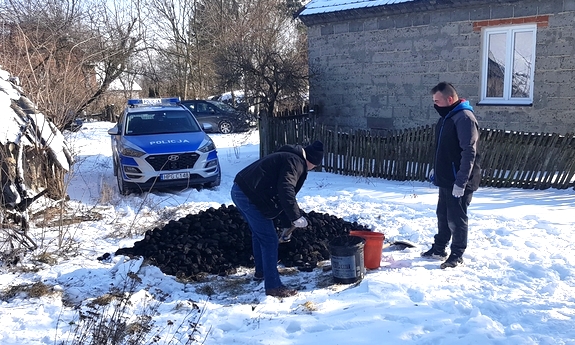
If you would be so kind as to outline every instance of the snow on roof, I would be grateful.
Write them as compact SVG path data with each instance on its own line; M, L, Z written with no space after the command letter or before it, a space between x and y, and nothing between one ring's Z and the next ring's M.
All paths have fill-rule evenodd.
M0 69L0 121L2 125L0 128L0 143L4 145L10 142L20 145L31 146L40 143L47 146L60 166L65 170L69 172L71 161L69 160L70 154L65 138L52 122L47 119L42 113L29 114L24 118L16 113L12 107L12 101L22 101L26 103L32 103L23 95L19 86L13 84L10 80L10 76L9 72ZM27 135L21 136L21 132L25 126L29 126L26 130ZM30 141L31 139L38 141L35 143Z
M42 139L46 144L56 160L65 171L69 171L72 162L68 160L70 153L65 138L52 122L47 119L42 113L37 113L28 115L36 125L37 129L40 133Z
M334 12L362 8L383 6L416 1L417 0L311 0L298 15L302 16Z
M0 128L0 143L5 144L8 142L15 142L20 132L20 126L24 124L24 123L11 107L12 100L17 100L21 97L18 92L8 80L9 78L9 73L0 69L0 117L3 124Z
M127 78L120 76L120 78L116 79L109 85L108 90L111 91L142 91L142 89L140 85L135 81L129 81L128 78Z
M107 91L142 91L141 86L136 82L134 77L127 73L122 73L119 77L112 81L108 87ZM102 83L105 73L103 63L99 63L95 65L96 79L98 83Z
M228 101L232 99L232 92L231 91L221 94L220 98L218 99L221 101ZM243 98L244 96L244 91L242 90L236 90L234 91L233 92L234 98Z

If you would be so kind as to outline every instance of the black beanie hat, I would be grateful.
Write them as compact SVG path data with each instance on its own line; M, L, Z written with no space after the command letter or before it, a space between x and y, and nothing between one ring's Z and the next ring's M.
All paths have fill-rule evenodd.
M305 147L304 149L306 156L306 160L316 166L321 164L323 159L323 143L320 141L314 141L313 143Z

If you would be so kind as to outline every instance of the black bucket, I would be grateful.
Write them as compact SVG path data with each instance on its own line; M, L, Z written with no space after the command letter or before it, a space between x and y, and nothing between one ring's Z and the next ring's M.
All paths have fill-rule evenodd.
M338 283L347 284L353 283L362 280L365 274L364 259L364 251L365 239L357 236L340 236L330 241L329 246L331 258L331 263L334 282Z

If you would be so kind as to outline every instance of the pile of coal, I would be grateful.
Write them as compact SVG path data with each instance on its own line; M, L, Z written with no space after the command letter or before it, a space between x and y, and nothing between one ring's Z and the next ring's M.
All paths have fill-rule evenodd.
M178 220L171 220L164 227L146 231L144 238L136 243L130 248L122 248L116 251L116 255L142 256L158 267L166 274L198 280L208 274L226 275L235 273L238 267L253 267L251 230L234 205L223 205L217 209L213 208L194 214L190 214ZM332 215L319 213L313 211L305 214L309 224L307 228L295 229L290 242L280 244L278 252L280 263L287 267L297 267L303 270L310 270L317 266L318 262L330 259L329 242L336 237L349 234L349 230L369 230L355 222L348 222Z

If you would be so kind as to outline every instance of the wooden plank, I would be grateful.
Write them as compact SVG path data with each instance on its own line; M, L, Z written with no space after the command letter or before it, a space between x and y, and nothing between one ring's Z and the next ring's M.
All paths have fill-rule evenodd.
M565 163L562 169L557 182L554 188L563 189L569 188L572 184L571 183L575 175L575 137L570 134L565 136L565 146L563 150L566 154L562 157L562 161Z
M480 133L479 152L481 155L479 164L481 169L482 177L480 183L481 186L489 186L491 182L491 175L492 175L490 162L492 157L494 156L493 152L493 148L491 147L489 139L494 136L494 131L488 130L482 130Z
M368 177L373 178L375 175L374 169L375 165L375 160L376 158L373 153L373 135L369 131L366 139L366 143L367 157L366 166L368 173Z
M499 176L500 170L499 162L503 153L505 149L506 137L505 139L506 134L505 131L499 130L495 130L487 133L492 135L491 140L486 140L486 148L482 150L487 156L487 161L485 165L485 169L488 180L486 181L486 185L496 187L499 180Z
M569 171L572 169L573 159L575 148L572 144L573 144L573 135L567 134L561 138L561 142L558 149L560 153L555 159L556 166L555 167L557 174L551 186L558 189L563 189L568 188L570 179L569 176Z
M420 166L418 178L419 181L427 181L428 172L430 169L430 165L428 161L429 153L429 147L432 145L429 140L429 132L430 134L429 126L425 126L427 127L422 127L421 134L421 139L419 149L420 149L418 157L418 162L420 162Z
M534 161L538 155L538 148L541 144L542 139L544 135L537 133L531 133L532 136L530 144L532 146L528 156L526 157L527 161L526 168L525 166L526 171L524 176L522 179L523 184L523 188L533 188L534 182L536 178L537 173L536 172L537 167Z
M513 132L506 135L506 139L504 143L504 149L503 154L499 163L498 162L499 170L499 178L498 183L495 185L500 188L503 187L511 187L512 185L511 181L508 178L508 173L510 169L510 164L512 163L512 159L519 151L517 144L520 139L521 133Z
M561 160L564 154L564 153L561 149L564 143L561 135L557 134L553 134L554 138L553 142L548 146L545 159L546 160L544 168L543 167L544 176L541 181L541 189L546 189L551 188L553 184L557 174L557 168L562 165Z
M503 185L503 187L516 187L520 186L520 181L517 180L516 176L519 172L522 157L524 157L529 154L526 148L525 141L529 139L529 133L520 132L514 132L511 139L509 145L509 155L506 160L509 164L505 169L507 176Z
M534 149L537 136L533 133L529 133L525 139L522 143L525 151L523 155L519 157L520 163L518 170L518 175L516 179L520 182L519 187L525 188L525 178L527 175L530 165L532 165L531 158L530 158Z
M529 181L528 188L540 189L540 182L542 170L544 166L545 162L546 154L546 148L552 138L549 134L539 134L537 144L533 152L532 161L535 162L531 176Z
M398 144L399 151L396 159L397 163L397 168L395 171L395 180L400 181L405 181L406 179L405 174L406 176L406 145L405 145L407 134L407 130L402 130L399 138L399 146Z
M512 182L509 179L509 175L510 165L512 162L512 157L518 153L517 141L519 140L521 133L513 132L506 135L506 140L504 144L504 150L501 159L498 163L499 169L498 178L498 182L495 187L508 187L512 186Z
M495 134L492 151L493 153L492 159L489 166L491 169L490 173L491 179L489 186L498 187L499 182L501 173L501 167L500 162L507 148L507 133L504 131L496 131Z
M415 129L408 129L406 135L406 143L405 162L405 176L406 180L412 180L413 174L414 174L413 169L414 154L415 148L414 150L415 140Z

